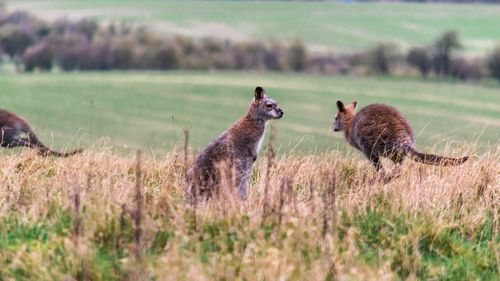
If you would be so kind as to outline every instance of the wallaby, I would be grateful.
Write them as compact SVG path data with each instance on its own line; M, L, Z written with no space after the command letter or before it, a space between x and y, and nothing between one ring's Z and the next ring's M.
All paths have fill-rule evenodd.
M82 152L82 150L78 149L68 153L62 153L54 151L45 146L37 137L26 121L22 118L14 113L1 109L0 110L0 143L2 147L10 148L19 147L30 147L38 150L39 155L47 156L66 157Z
M369 159L384 181L388 182L393 178L399 176L400 170L400 166L406 155L415 161L425 164L447 166L460 165L466 161L469 157L453 158L429 154L420 153L415 148L415 141L411 126L406 119L396 108L382 104L374 104L366 106L357 113L355 109L358 102L354 102L346 106L340 101L337 101L338 112L335 117L333 125L333 131L344 131L344 135L348 143L362 152ZM391 159L396 165L394 170L391 175L386 175L381 165L380 160L381 156Z
M261 87L256 87L253 100L246 114L237 121L206 147L197 158L187 173L186 176L188 183L187 198L192 204L194 200L205 199L209 199L213 191L221 182L221 164L230 167L235 170L234 183L239 189L240 198L244 201L247 197L247 191L252 168L262 144L264 136L267 121L273 119L279 119L283 117L284 113L278 106L277 102L267 96L265 90Z

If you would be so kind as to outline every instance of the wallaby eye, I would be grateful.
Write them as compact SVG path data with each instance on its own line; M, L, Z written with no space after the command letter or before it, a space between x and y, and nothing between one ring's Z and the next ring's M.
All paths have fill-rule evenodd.
M268 109L272 109L273 108L273 104L269 104L271 103L267 104L266 105L267 110Z

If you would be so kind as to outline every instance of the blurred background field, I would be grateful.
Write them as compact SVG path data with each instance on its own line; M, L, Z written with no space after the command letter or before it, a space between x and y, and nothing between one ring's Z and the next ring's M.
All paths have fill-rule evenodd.
M369 48L381 42L399 43L403 48L416 44L430 43L443 32L447 30L455 30L463 37L464 49L470 55L478 54L491 49L500 38L498 17L500 10L498 5L449 4L367 3L310 2L278 1L141 1L120 0L61 1L5 1L9 11L20 10L28 11L48 20L64 17L78 19L90 17L105 22L127 21L152 27L160 32L198 37L214 37L235 40L291 40L299 38L317 50L353 51Z
M191 133L190 143L196 148L201 148L214 138L246 111L253 96L253 90L256 85L263 85L271 96L277 100L285 111L285 118L272 123L277 130L277 145L281 152L296 152L307 153L348 148L341 133L332 133L331 128L337 98L349 102L357 100L360 108L374 102L396 105L409 119L413 126L419 148L426 150L434 147L441 149L446 145L478 142L482 150L494 147L500 137L500 96L497 88L486 86L424 81L400 78L317 77L294 74L277 74L174 72L166 73L156 72L104 73L92 72L88 73L26 74L21 75L5 74L0 76L0 103L3 107L22 114L36 129L42 140L56 147L90 146L94 142L107 137L110 143L121 150L140 149L155 152L165 151L183 142L182 129L189 129Z
M500 64L500 49L492 51L500 38L500 6L490 4L479 5L378 3L361 3L245 1L4 1L5 14L0 20L0 42L4 47L3 63L0 67L0 107L19 113L28 120L46 143L58 147L89 146L104 139L120 151L141 149L155 153L165 151L182 142L182 130L190 129L192 147L200 149L242 115L248 107L255 86L263 86L285 109L285 118L272 124L277 130L279 152L306 153L348 149L341 133L333 134L331 126L336 100L357 101L360 108L374 102L392 104L403 112L413 126L419 148L441 150L447 146L478 143L480 152L495 148L500 138L500 89L493 77Z
M345 3L329 1L156 1L107 0L29 1L0 0L0 107L25 117L45 144L59 150L81 147L84 153L63 159L39 156L30 149L0 149L0 280L461 280L499 280L500 211L500 77L500 5L492 3ZM233 178L225 179L210 202L193 206L185 202L185 172L201 149L247 111L256 86L263 86L285 111L285 117L271 123L277 135L273 144L277 154L266 148L255 162L246 203L233 196ZM357 100L359 109L371 103L385 103L397 107L413 126L418 150L452 156L471 155L470 160L457 167L436 167L405 160L401 176L386 184L374 181L375 171L363 155L347 145L342 133L332 133L331 126L338 98L347 103ZM189 147L182 149L185 129L190 131Z
M154 152L165 151L182 142L182 130L190 129L193 148L200 149L243 114L249 105L254 87L264 86L285 110L285 118L272 124L277 128L280 152L308 153L347 149L342 134L330 132L336 100L358 101L360 108L374 102L390 104L399 108L413 125L418 145L422 150L441 149L450 144L478 143L480 152L496 147L500 138L500 89L493 79L483 78L486 68L483 57L491 51L500 38L498 33L500 6L487 4L480 5L372 3L213 1L4 1L5 10L13 14L2 18L0 37L5 52L0 74L0 107L19 113L30 122L45 142L56 147L89 146L102 139L122 151L141 149ZM412 46L424 46L424 58L429 70L437 57L451 65L444 69L437 64L436 74L426 79L419 78L417 71L404 64L405 58L401 53ZM450 47L444 54L436 53L440 40ZM26 11L42 20L37 20L16 11ZM7 44L24 46L19 53ZM162 39L173 35L186 37L174 39ZM176 71L140 71L149 69Z

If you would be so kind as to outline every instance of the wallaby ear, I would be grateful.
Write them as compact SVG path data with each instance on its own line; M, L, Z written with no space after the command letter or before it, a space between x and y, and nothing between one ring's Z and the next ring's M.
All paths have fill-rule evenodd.
M344 104L339 100L337 101L337 105L339 112L344 112L345 110Z
M265 91L262 87L258 86L257 88L256 86L255 93L255 100L257 101L261 100L264 96L265 95Z
M356 108L357 102L358 101L355 101L351 104L353 104L353 108Z

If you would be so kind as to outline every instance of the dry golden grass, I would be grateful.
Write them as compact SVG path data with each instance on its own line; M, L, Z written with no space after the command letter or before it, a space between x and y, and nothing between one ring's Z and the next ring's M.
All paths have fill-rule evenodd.
M184 157L182 149L169 152L162 157L141 156L139 174L136 155L120 156L105 148L95 148L80 155L65 159L41 158L31 151L2 155L0 169L0 280L62 280L66 278L81 280L374 280L415 279L451 279L455 278L493 280L499 277L500 146L496 150L474 157L462 166L448 168L428 166L406 161L401 177L387 184L369 184L374 172L367 161L347 157L339 153L304 156L285 155L269 159L263 154L255 167L247 202L242 202L227 188L222 188L218 199L201 204L194 209L184 203Z

